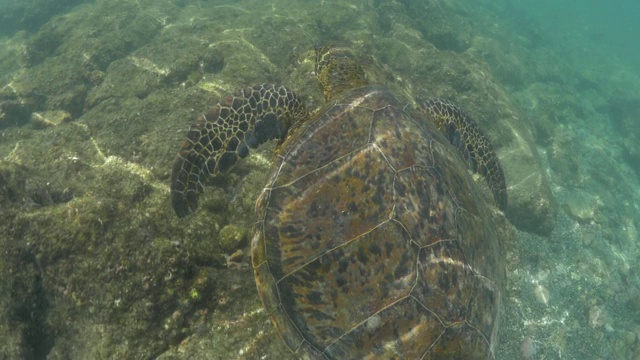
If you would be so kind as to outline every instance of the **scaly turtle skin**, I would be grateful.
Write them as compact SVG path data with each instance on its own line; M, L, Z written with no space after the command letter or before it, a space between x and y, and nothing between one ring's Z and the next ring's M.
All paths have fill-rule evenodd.
M500 209L507 206L505 179L494 151L468 115L446 100L428 100L418 109L410 109L385 87L368 84L361 66L351 51L343 48L317 48L316 72L328 103L310 119L299 98L287 88L268 85L253 86L221 101L193 125L174 164L171 188L173 207L180 217L195 211L202 176L218 174L248 154L248 149L274 137L282 140L269 179L256 205L257 220L252 245L252 260L259 294L280 336L297 357L305 359L494 359L501 295L505 279L504 261L497 226L491 223L493 206L483 200L468 172L469 166L485 177Z

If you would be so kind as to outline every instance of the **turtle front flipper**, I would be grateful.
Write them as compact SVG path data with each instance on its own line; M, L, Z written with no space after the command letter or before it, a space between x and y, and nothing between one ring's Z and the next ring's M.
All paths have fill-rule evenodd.
M230 169L239 159L247 156L250 148L255 148L266 141L273 139L283 139L294 122L305 118L307 114L304 104L294 92L282 86L266 85L258 85L245 88L234 95L226 97L199 118L194 121L183 143L173 166L171 181L171 193L172 205L179 218L196 211L198 193L203 190L202 180L207 174L211 176Z
M478 173L484 177L500 209L504 211L507 207L507 200L506 183L503 171L499 161L488 139L481 131L473 119L454 104L446 100L440 99L431 99L421 104L420 111L433 121L449 141L460 150L473 171Z

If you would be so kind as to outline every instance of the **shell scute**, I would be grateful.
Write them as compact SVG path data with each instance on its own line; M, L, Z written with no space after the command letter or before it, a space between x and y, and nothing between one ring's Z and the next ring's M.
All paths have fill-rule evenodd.
M268 246L280 250L273 260L281 262L283 276L329 251L371 230L388 219L393 210L393 172L384 161L378 152L371 147L343 158L298 179L290 185L271 189L269 209L278 209L278 213L267 219L266 227L278 228L277 243ZM370 164L367 171L365 164Z
M278 331L293 352L305 359L379 358L403 358L446 359L462 354L475 358L492 358L502 277L495 232L485 222L489 210L476 192L465 163L433 124L408 111L389 91L379 87L366 87L352 90L324 108L279 147L271 177L257 204L259 218L252 247L257 284L268 311L272 311Z

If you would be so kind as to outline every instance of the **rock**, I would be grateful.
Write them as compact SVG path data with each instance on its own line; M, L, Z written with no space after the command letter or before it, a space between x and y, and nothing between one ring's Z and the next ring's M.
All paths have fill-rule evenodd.
M51 110L49 111L33 112L31 115L31 123L35 126L41 128L45 128L51 126L57 126L65 122L71 121L72 117L70 113L66 111L62 110Z
M8 206L8 203L15 203L21 201L26 195L26 182L29 175L29 172L27 168L21 164L10 161L0 160L0 204L5 210Z
M537 353L536 345L534 341L531 337L526 337L522 343L521 344L520 349L520 353L522 357L522 358L527 359L531 358L533 356Z
M507 217L518 229L547 237L553 230L557 213L557 205L545 176L546 172L536 152L524 143L510 148L507 154L500 156L506 173L509 199L509 205L507 211Z
M16 98L4 100L0 98L0 129L6 128L12 126L19 126L28 122L30 113L38 106L32 99L20 99L16 97Z
M590 307L588 314L589 323L593 329L598 328L605 326L608 322L608 316L605 309L603 305L595 305Z
M221 229L219 233L219 241L221 249L224 253L229 254L242 247L246 238L246 230L236 225L228 224Z
M563 207L569 216L582 223L588 223L592 222L599 206L597 198L585 192L575 192L570 196L569 196L564 200Z

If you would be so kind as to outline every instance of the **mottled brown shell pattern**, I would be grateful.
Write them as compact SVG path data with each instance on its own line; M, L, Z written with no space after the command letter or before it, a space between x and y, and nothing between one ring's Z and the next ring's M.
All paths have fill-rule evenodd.
M415 112L409 112L387 89L371 86L351 90L319 111L317 117L307 122L280 147L271 176L256 206L258 220L252 244L252 257L259 293L278 331L287 345L300 359L492 359L498 329L498 312L505 275L503 256L495 229L487 221L492 205L478 195L465 162L430 120Z

